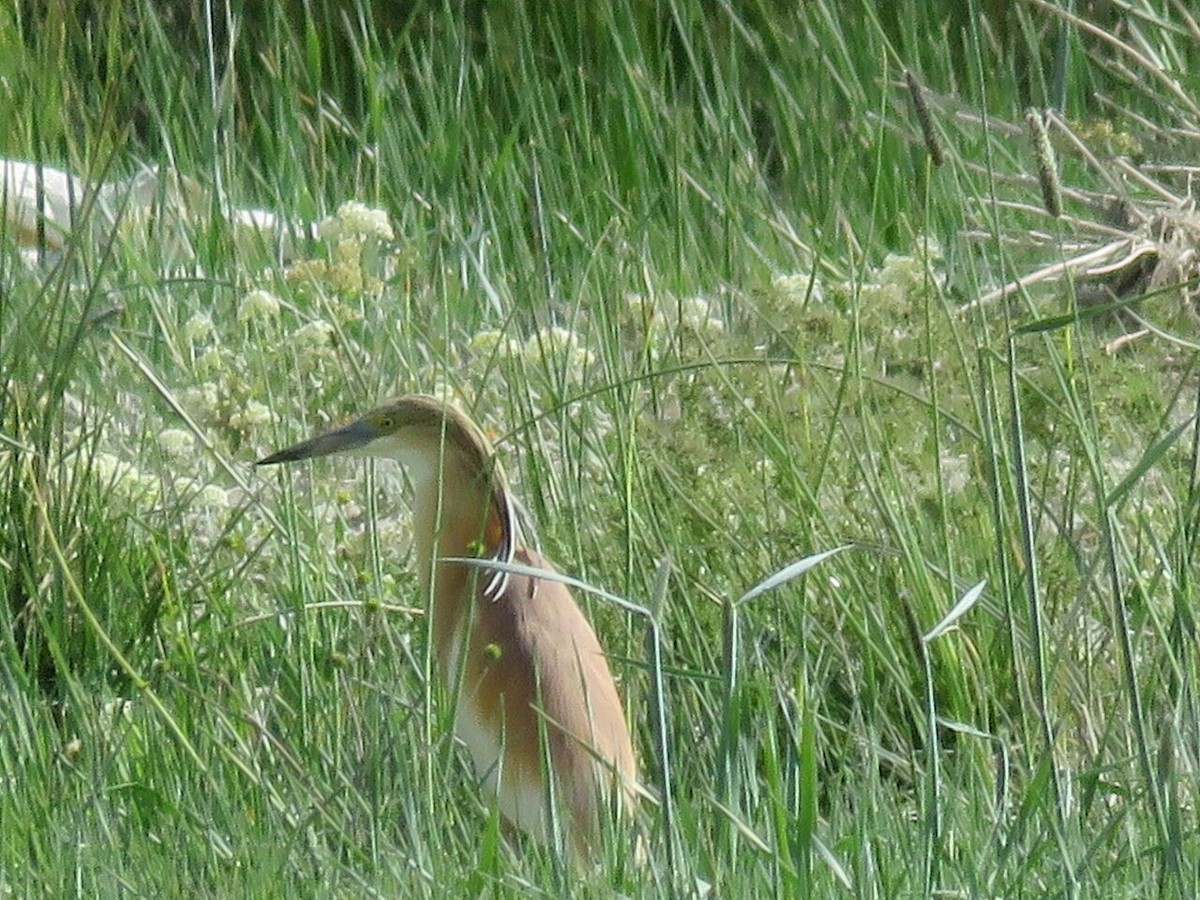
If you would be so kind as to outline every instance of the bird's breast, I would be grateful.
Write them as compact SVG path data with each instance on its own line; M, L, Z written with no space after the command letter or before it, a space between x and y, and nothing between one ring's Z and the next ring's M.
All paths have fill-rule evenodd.
M455 719L455 734L466 746L485 795L495 798L501 813L510 823L540 839L544 839L546 832L544 819L546 799L539 766L521 765L519 749L525 741L523 735L505 733L502 723L499 730L481 706L474 691L464 688L458 702Z

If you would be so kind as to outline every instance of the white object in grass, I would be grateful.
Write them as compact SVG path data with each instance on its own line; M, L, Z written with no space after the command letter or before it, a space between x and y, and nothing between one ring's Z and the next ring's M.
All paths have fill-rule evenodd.
M188 231L212 213L211 197L196 181L173 171L155 166L144 168L128 179L92 184L68 171L25 161L0 159L0 211L3 215L0 233L14 236L16 245L26 251L62 251L72 234L84 237L98 248L118 235L136 240L139 234L153 235L155 243L189 255ZM300 250L303 241L317 239L317 227L311 223L289 223L270 210L231 208L221 213L240 247L274 249L286 262Z

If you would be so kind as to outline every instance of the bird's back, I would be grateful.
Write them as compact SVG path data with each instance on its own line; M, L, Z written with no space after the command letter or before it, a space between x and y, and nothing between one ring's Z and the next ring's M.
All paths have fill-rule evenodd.
M504 593L495 600L477 599L464 667L456 726L488 788L497 795L501 812L510 822L544 840L547 836L548 793L542 775L542 758L547 753L555 775L554 798L563 825L577 849L584 850L599 827L600 819L611 802L632 809L637 768L628 728L608 663L592 628L562 583L512 574ZM520 549L514 560L531 567L550 569L550 564L534 552Z

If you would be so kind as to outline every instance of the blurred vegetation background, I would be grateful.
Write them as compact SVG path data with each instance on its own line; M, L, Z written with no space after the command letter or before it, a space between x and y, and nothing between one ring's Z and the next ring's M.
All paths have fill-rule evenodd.
M738 3L489 3L19 1L0 11L0 155L77 173L76 222L63 247L20 246L9 221L0 230L0 707L0 891L18 895L688 894L735 896L1194 896L1200 891L1195 650L1197 491L1195 291L1200 240L1189 197L1200 130L1200 28L1184 3ZM629 834L613 834L597 872L565 874L542 847L504 841L450 735L450 704L429 677L428 642L408 558L405 482L392 468L331 463L267 478L249 465L262 453L406 390L438 390L465 406L494 434L548 554L570 573L655 609L664 658L656 667L644 622L596 599L586 601L626 695L646 773L649 862L632 865ZM151 192L107 217L88 187L141 179ZM748 599L747 591L796 560L849 547ZM924 102L946 162L935 167L917 113ZM1051 171L1065 214L1049 215L1040 168ZM269 214L276 226L245 234L236 211ZM1048 133L1039 152L1025 122L1029 108ZM658 678L669 700L663 725L654 714Z

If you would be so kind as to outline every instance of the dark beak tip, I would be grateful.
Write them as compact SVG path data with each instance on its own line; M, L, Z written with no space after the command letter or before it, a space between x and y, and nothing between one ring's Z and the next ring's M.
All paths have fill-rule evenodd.
M287 451L280 451L261 458L254 463L255 467L274 465L288 461L294 457L288 455Z

